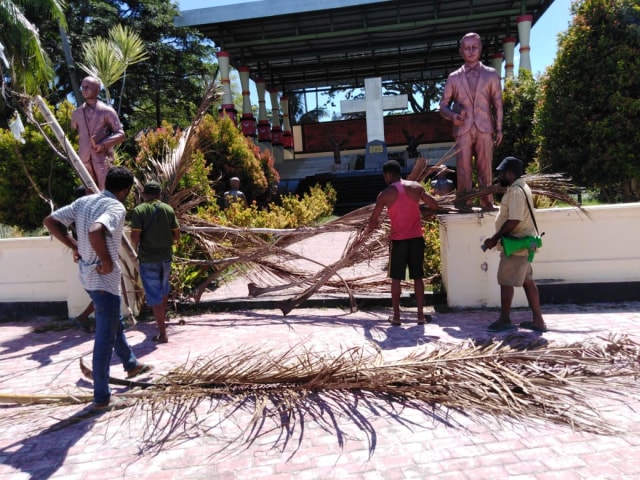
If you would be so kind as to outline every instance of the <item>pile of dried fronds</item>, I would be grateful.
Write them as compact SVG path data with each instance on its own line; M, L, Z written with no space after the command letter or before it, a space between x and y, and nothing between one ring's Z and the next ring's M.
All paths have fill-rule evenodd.
M437 409L455 424L455 418L448 418L453 411L468 415L478 423L489 417L538 427L541 421L568 426L577 430L603 434L619 433L619 428L602 415L599 407L614 399L623 403L639 395L640 345L625 337L613 337L603 341L569 345L546 345L541 338L514 335L499 342L440 344L417 350L400 361L385 362L380 352L360 347L349 348L336 355L314 352L308 346L300 345L285 351L263 351L258 348L243 349L231 354L213 353L177 368L154 383L118 381L136 388L126 394L147 416L144 438L149 445L157 445L181 435L193 434L189 430L208 431L212 425L203 426L212 418L204 413L217 411L215 423L219 428L224 420L237 420L234 415L237 410L250 411L253 418L245 425L236 425L245 440L253 440L263 433L268 419L287 436L309 417L338 433L337 417L346 415L356 423L363 422L362 413L356 414L357 400L365 398L385 401L392 409L410 406L432 416ZM42 403L63 402L60 396L50 395L42 399ZM78 397L67 397L66 403L78 403ZM21 401L5 396L4 403ZM139 415L135 409L128 411L130 415ZM41 403L34 396L30 403Z

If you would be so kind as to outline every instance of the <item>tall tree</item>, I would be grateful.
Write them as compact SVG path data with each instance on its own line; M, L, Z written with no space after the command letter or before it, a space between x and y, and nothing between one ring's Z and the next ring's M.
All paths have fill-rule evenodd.
M12 112L13 106L10 96L10 92L23 93L31 95L41 93L48 88L54 77L54 71L52 63L41 43L38 25L33 21L45 16L52 19L60 29L67 28L61 1L57 0L21 0L17 1L3 0L0 3L0 80L2 116L0 124L5 125L6 117Z
M503 92L503 109L504 113L503 128L504 134L502 143L494 149L494 165L506 156L513 155L521 159L527 165L536 159L539 142L533 131L533 121L538 93L538 83L529 71L520 70L517 78L507 80Z
M560 36L558 55L553 65L549 68L541 86L541 102L536 114L536 130L541 136L539 155L541 167L570 174L577 184L596 189L604 201L640 201L640 161L637 153L640 149L640 52L640 5L637 0L583 0L572 4L573 22L566 33Z

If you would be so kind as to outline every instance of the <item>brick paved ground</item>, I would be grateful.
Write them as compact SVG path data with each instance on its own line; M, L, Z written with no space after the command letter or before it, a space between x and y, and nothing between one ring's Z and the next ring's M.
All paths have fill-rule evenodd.
M469 418L450 412L387 405L382 399L359 398L350 405L325 399L325 403L314 402L289 423L289 439L278 426L285 418L267 418L253 443L246 443L247 435L238 437L252 415L250 403L231 414L231 418L215 425L224 410L220 406L200 418L197 431L194 425L184 431L190 435L179 437L181 424L171 440L160 446L153 443L161 432L145 430L145 425L153 424L148 411L135 413L112 412L71 423L70 419L86 410L84 404L59 408L0 406L0 480L33 478L80 479L126 478L131 479L251 479L309 479L346 478L363 479L446 478L467 479L640 478L640 420L632 409L613 404L607 414L613 423L629 432L615 437L586 434L547 424L529 428L474 415ZM435 313L433 325L419 326L410 321L414 314L407 308L403 327L392 327L385 321L390 312L384 308L350 314L338 308L300 309L283 318L277 310L253 310L200 314L188 317L184 326L171 321L169 345L153 344L154 324L143 322L127 334L141 360L155 364L154 378L203 353L222 355L248 345L271 351L304 343L306 347L321 352L356 346L372 353L377 344L387 361L402 357L416 348L427 348L436 341L461 342L468 338L486 338L485 326L497 315L491 311ZM17 394L90 393L91 384L81 378L77 359L83 355L90 364L91 336L72 328L34 334L34 327L51 324L50 318L0 322L0 391ZM544 308L550 331L543 336L547 341L565 343L627 333L640 340L640 303L616 305L569 305ZM514 314L516 322L529 318L525 310ZM640 407L639 399L627 399L636 410ZM111 373L122 376L119 365Z
M176 422L174 431L159 430L167 425L168 412L158 405L152 410L127 410L83 418L87 406L48 407L0 405L0 480L55 478L73 480L118 478L137 479L402 479L406 478L515 479L640 478L640 419L633 409L619 404L608 406L606 414L613 424L628 432L614 437L575 432L568 428L546 424L528 427L474 414L467 416L424 406L389 405L379 398L355 397L340 402L326 395L310 397L308 406L291 418L278 415L265 419L258 431L242 432L253 416L251 401L234 410L225 405L199 405L197 423ZM226 300L229 311L197 314L185 318L186 325L179 325L175 318L169 323L170 344L154 345L155 324L143 322L126 333L139 358L156 366L152 379L202 355L227 355L249 347L272 352L303 345L314 352L335 352L356 346L372 356L379 349L387 361L400 359L416 349L428 348L438 342L455 343L488 337L485 327L497 316L495 310L436 313L432 324L419 326L412 322L416 312L405 308L402 327L391 327L386 320L391 310L384 306L354 313L335 307L297 309L284 318L278 309L236 309L246 303L246 280L238 280L207 294L203 300L210 302ZM36 318L28 320L0 320L0 392L19 394L58 394L91 395L91 384L81 377L78 361L82 356L89 365L92 337L63 323L67 328L36 333L34 328L53 325L52 318ZM546 341L565 343L602 338L614 334L628 334L640 342L640 303L545 306L545 315L550 331L543 336ZM310 243L299 245L299 253L328 262L341 256L346 235L316 236ZM380 263L353 269L352 276L362 275L363 270L382 272ZM529 313L523 310L514 313L515 323L528 319ZM624 398L637 412L640 399ZM123 376L120 366L114 365L112 375ZM518 332L534 339L535 333Z

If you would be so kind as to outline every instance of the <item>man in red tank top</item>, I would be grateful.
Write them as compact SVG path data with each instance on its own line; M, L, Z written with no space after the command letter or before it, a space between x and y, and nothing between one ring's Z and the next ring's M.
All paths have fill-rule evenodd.
M387 187L378 195L375 206L368 223L367 233L372 231L377 227L381 213L386 206L391 225L389 275L392 281L391 292L392 296L393 316L389 320L394 325L400 325L400 311L401 281L405 279L407 266L409 269L409 276L414 282L414 290L416 299L418 324L425 324L424 309L424 285L423 281L424 243L420 210L420 201L424 202L431 210L437 211L439 207L435 198L428 194L419 182L401 179L401 167L397 161L392 160L386 162L383 166L383 174Z

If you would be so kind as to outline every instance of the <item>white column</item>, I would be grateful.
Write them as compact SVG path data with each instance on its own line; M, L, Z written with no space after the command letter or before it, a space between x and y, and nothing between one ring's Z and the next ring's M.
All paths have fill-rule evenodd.
M284 149L285 149L284 154L285 159L293 159L293 138L290 121L289 112L288 98L286 96L282 96L280 100L280 104L282 109L283 121L283 128L282 141Z
M271 129L267 113L265 96L266 92L266 87L264 79L256 79L256 86L258 97L258 143L271 143Z
M242 90L243 102L243 108L241 122L242 133L247 137L255 140L256 134L256 122L253 113L251 103L249 85L250 68L247 66L242 66L238 68Z
M505 61L505 80L513 79L514 75L514 64L515 42L516 41L515 37L507 37L503 39L503 46Z
M501 78L503 77L502 72L502 65L504 57L503 53L496 53L492 55L491 65L497 72Z
M530 36L532 21L532 15L522 15L517 18L518 33L520 46L519 50L520 56L520 61L519 70L523 69L531 72L530 49Z
M274 158L277 163L284 160L283 135L280 120L280 110L278 98L278 90L274 89L269 90L272 112L271 122L272 126L271 131L271 138L272 151Z
M225 115L229 116L235 124L237 120L236 116L237 112L235 109L232 98L230 86L229 69L230 61L229 52L223 51L217 52L217 54L222 86L222 104L219 111L221 117Z

